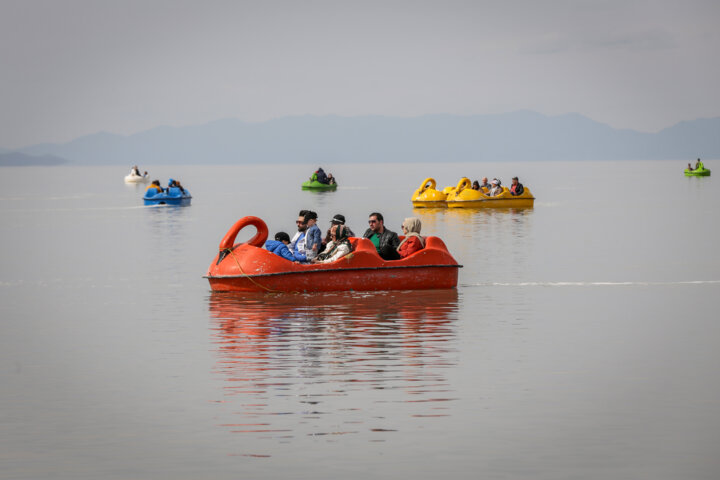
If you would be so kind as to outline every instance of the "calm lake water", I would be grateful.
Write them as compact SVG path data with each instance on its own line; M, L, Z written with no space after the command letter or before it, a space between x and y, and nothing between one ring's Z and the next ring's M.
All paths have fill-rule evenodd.
M720 479L720 258L718 254L720 185L715 178L684 178L684 162L562 163L322 165L339 179L339 190L321 194L301 191L299 185L318 165L139 167L164 182L178 177L194 196L190 208L142 207L142 187L122 183L130 167L0 168L0 479L384 478L583 479ZM323 229L334 214L343 213L357 234L365 230L368 212L382 211L388 227L397 231L404 217L420 216L424 233L442 237L462 267L456 291L260 295L213 294L203 276L224 234L243 215L265 218L271 232L291 231L300 208L317 210ZM435 177L440 186L455 184L461 176L519 178L538 198L529 210L413 210L409 197L425 177ZM720 162L706 161L707 166L720 176Z

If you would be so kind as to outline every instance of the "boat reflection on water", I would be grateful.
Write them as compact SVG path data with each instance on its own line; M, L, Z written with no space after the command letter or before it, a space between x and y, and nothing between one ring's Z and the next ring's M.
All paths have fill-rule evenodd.
M370 436L369 441L382 441L383 433L407 427L406 422L425 417L446 416L453 394L445 375L446 369L456 366L456 322L458 315L458 293L456 289L442 290L371 292L338 292L318 294L242 294L235 292L212 292L208 299L214 347L217 357L216 369L225 382L219 404L225 405L233 419L220 424L234 432L255 435L259 439L280 438L287 439L307 435L365 434Z

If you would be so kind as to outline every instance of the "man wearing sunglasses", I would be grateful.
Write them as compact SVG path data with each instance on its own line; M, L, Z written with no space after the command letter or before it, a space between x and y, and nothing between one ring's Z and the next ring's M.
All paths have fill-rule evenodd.
M370 213L368 222L369 227L363 235L363 238L367 238L372 242L381 258L388 260L395 260L401 258L396 249L400 242L398 236L395 232L389 230L384 227L384 220L382 214L377 212Z
M306 231L308 226L305 218L309 211L307 210L300 210L298 218L296 222L297 228L297 232L293 237L289 246L289 248L296 260L302 262L306 262L307 260L305 253L305 249Z

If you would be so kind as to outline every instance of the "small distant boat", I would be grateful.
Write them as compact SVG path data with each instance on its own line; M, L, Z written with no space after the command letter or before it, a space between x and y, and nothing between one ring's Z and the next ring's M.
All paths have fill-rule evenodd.
M472 182L467 178L462 178L456 187L454 191L447 195L446 203L449 208L533 208L535 199L530 190L526 187L521 195L512 195L510 191L507 187L502 187L503 191L499 194L494 196L489 196L482 190L476 190L472 189Z
M326 184L318 182L317 180L309 180L302 183L302 190L327 191L333 191L337 189L337 183Z
M693 170L686 168L684 171L684 175L687 176L708 176L712 175L710 169L706 169L702 163L703 162L700 162L698 168L692 169Z
M140 175L130 174L124 177L125 184L126 183L146 183L150 180L148 175Z
M160 205L183 206L189 206L191 202L192 197L187 189L183 190L176 187L171 187L162 192L158 192L158 190L153 188L147 189L143 197L144 205Z

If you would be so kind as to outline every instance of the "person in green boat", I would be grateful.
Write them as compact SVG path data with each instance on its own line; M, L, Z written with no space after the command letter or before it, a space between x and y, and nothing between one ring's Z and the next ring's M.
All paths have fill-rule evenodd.
M328 184L328 177L326 173L324 171L322 167L320 167L315 171L311 177L311 181L316 181L323 184Z
M690 162L689 164L688 162L687 170L689 171L693 171L693 169Z
M694 171L695 170L703 169L704 167L703 163L701 161L698 157L695 167Z

